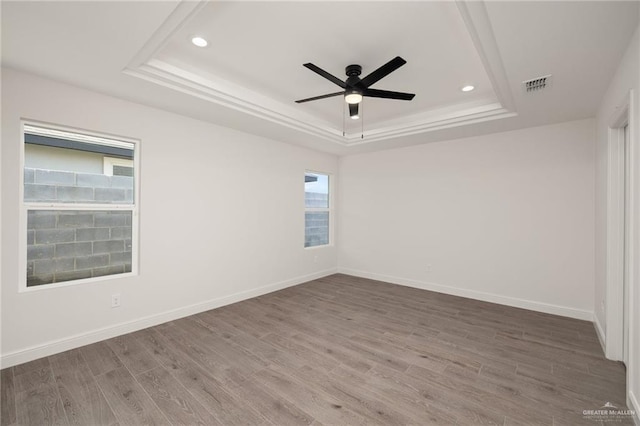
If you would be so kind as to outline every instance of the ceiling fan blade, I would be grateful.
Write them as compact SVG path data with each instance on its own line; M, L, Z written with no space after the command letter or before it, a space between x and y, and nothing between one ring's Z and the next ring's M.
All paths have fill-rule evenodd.
M322 95L314 97L294 101L297 103L302 103L332 97L342 95L344 95L344 91L340 91L340 92L331 93L331 94Z
M391 99L404 100L411 100L414 98L415 94L410 93L398 92L384 90L368 89L363 90L363 96L372 97Z
M372 85L389 74L397 69L407 63L404 59L398 56L393 59L380 67L365 77L360 81L360 85L366 88Z
M302 65L307 68L334 83L343 88L346 88L346 83L334 76L320 68L311 63L307 63Z
M354 119L357 119L359 115L359 104L349 104L349 109L350 117Z

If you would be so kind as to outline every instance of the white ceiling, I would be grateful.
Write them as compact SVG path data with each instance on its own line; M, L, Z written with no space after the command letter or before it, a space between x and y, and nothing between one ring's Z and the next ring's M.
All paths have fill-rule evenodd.
M2 2L2 64L139 102L272 138L342 155L590 117L594 116L601 98L638 22L638 1L572 1L566 2L516 1L299 2L193 1L175 2ZM373 88L416 93L413 102L367 98L362 103L363 120L343 119L344 101L341 96L297 105L294 100L339 91L338 87L302 66L309 61L344 80L344 67L354 63L363 66L363 77L396 56L402 56L408 63L375 84ZM552 73L552 85L541 93L525 94L521 81ZM211 42L207 48L197 48L189 42L192 35L202 35ZM465 94L459 89L470 83L478 89Z

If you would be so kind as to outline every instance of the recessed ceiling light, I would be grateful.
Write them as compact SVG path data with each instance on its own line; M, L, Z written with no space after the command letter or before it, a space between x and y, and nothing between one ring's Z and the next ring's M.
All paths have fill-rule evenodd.
M476 88L472 85L467 85L463 87L462 86L461 91L465 92L469 92L474 90Z
M200 47L205 47L208 45L208 41L202 37L196 36L192 38L191 41L195 46Z
M350 117L355 120L359 119L359 115L351 115Z

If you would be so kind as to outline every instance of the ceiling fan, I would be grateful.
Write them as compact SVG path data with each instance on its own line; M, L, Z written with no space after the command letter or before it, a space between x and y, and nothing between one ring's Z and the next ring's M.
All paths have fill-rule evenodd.
M344 89L343 91L328 94L295 101L297 103L302 103L342 95L344 95L345 100L349 105L350 117L354 119L359 119L358 106L364 96L390 99L405 100L412 100L415 94L383 90L371 89L370 86L377 82L406 63L407 62L402 58L398 56L361 79L359 77L363 68L359 65L350 65L346 67L347 80L343 81L311 63L302 64L302 65Z

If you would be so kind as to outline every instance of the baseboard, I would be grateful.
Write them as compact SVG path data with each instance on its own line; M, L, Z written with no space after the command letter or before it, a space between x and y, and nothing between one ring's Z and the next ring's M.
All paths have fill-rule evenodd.
M5 354L0 357L0 368L5 368L31 361L40 358L83 346L107 339L153 326L195 314L252 298L333 274L337 273L337 267L326 270L294 278L245 291L157 314L80 334L71 336L21 350Z
M385 275L339 267L337 272L349 275L370 279L377 280L410 287L479 300L504 305L562 316L583 320L593 321L593 312L562 306L503 296L495 294L482 292L415 280Z
M636 426L640 426L640 405L634 393L630 391L628 394L627 400L627 404L629 409L634 411L633 419Z
M594 313L593 317L594 327L595 325L596 334L598 338L603 351L606 355L606 336L603 328L599 320L597 315Z

